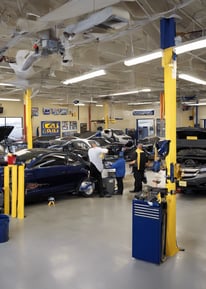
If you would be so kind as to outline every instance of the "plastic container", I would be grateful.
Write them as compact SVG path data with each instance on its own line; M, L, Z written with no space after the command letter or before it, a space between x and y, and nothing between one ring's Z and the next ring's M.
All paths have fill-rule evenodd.
M8 153L7 160L9 165L15 164L16 160L16 155L9 155Z
M4 214L0 214L0 243L7 242L9 239L9 216L8 216Z

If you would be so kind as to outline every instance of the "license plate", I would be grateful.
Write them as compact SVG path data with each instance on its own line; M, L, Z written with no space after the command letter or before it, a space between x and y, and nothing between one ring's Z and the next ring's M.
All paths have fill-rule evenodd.
M187 187L187 182L185 181L179 181L179 186L182 187Z

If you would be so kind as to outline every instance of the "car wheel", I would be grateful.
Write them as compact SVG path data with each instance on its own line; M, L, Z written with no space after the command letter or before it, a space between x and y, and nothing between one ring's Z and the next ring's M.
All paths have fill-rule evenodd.
M95 187L95 185L93 181L89 180L85 180L81 182L79 188L79 190L78 190L82 196L86 197L90 197L94 195Z

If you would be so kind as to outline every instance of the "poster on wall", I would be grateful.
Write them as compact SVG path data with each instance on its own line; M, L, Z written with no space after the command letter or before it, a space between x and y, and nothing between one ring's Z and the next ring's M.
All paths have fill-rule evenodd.
M70 125L69 129L72 130L77 130L77 122L75 121L70 121Z
M39 116L39 108L37 107L32 107L31 115L34 116Z
M59 109L59 114L62 115L68 115L68 109L62 108Z
M59 108L52 108L51 111L52 114L55 115L59 115L60 113L60 112Z
M51 111L52 114L57 115L67 115L68 113L68 109L66 108L52 108Z
M44 115L50 115L50 111L51 113L50 108L42 108L42 111Z
M44 136L60 136L61 131L60 126L60 121L41 121L41 135Z
M62 130L68 130L69 128L69 122L67 121L62 121Z

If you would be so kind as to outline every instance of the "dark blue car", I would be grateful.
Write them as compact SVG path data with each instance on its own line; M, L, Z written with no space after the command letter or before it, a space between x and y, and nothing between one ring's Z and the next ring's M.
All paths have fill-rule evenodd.
M32 197L52 196L65 193L76 194L80 194L86 197L92 196L94 192L94 186L93 182L88 179L89 175L89 163L85 161L80 157L70 152L65 153L61 152L53 151L45 149L26 149L16 152L16 160L17 164L25 163L25 198L26 200ZM3 167L1 167L0 172L3 177Z

